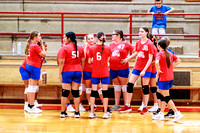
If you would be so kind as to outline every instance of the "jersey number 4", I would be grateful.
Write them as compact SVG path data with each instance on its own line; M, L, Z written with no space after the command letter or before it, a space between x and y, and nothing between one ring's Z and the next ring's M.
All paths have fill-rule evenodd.
M72 58L78 58L79 56L79 52L77 50L77 54L76 56L76 51L72 51Z

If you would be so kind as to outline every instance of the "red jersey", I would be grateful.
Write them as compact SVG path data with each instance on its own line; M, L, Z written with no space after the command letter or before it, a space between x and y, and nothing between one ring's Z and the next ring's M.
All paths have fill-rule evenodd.
M20 66L25 69L26 69L27 59L29 56L26 56L23 62Z
M109 46L104 45L104 49L102 55L100 52L102 48L102 45L97 45L97 44L93 46L90 49L89 54L89 58L93 58L92 76L93 77L97 78L104 77L108 77L109 75L109 69L107 61L108 59L111 55L111 50Z
M136 46L135 51L137 51L138 52L137 57L136 63L135 64L134 69L142 71L146 65L149 59L149 54L153 54L153 42L152 44L151 40L148 39L144 44L141 44L141 40L139 40L136 42ZM147 72L152 72L152 64L150 64L150 65L146 71Z
M84 58L84 52L82 46L78 45L77 46L77 57L79 58L76 58L76 52L74 44L67 44L60 48L59 52L58 52L57 56L63 59L65 59L65 61L62 72L71 71L82 71L81 60L81 58Z
M152 67L152 73L158 72L156 70L155 64L155 61L157 53L157 47L155 45L151 48L153 48L153 54Z
M63 51L64 50L63 47L61 47L58 52L57 54L57 58L61 58L61 54Z
M117 44L114 42L113 41L110 45L112 54L110 58L110 68L113 70L121 70L129 68L129 64L127 62L125 65L120 62L128 56L128 52L130 51L130 55L131 55L134 49L134 47L129 42L123 41L121 42L118 44Z
M90 46L87 46L86 53L85 61L84 70L82 71L92 72L93 62L89 63L88 62L89 56L89 52Z
M173 61L177 60L177 57L175 55L168 51L171 63L170 67L168 69L167 65L165 52L163 50L159 52L156 57L156 60L160 60L159 61L160 70L164 73L160 73L159 76L159 81L169 81L174 79L173 70Z
M41 56L38 54L42 52L42 50L39 45L35 44L31 42L29 48L29 53L30 57L29 57L27 65L28 64L32 66L40 68L41 66Z

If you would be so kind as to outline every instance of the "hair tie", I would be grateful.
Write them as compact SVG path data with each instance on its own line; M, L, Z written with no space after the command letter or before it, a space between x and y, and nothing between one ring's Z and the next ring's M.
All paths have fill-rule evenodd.
M106 40L106 36L102 35L100 39L100 40L104 40L102 39Z
M27 40L28 43L31 39L30 36Z

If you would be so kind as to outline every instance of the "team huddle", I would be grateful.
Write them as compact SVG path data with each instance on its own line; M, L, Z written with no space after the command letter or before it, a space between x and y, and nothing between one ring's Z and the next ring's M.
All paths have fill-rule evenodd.
M80 115L80 112L83 107L80 108L82 98L85 94L89 105L89 118L95 118L98 116L95 112L95 98L100 97L103 104L103 118L106 119L111 118L111 111L118 111L121 113L127 113L132 111L131 104L134 86L140 76L141 77L143 94L141 107L139 109L141 114L145 114L150 111L153 112L152 120L164 120L165 118L164 112L166 104L172 113L171 117L175 117L172 121L177 121L184 116L176 108L170 97L169 90L172 86L174 77L173 74L173 67L177 66L181 61L176 55L168 50L169 41L169 37L164 37L157 41L149 32L148 28L144 26L139 28L139 34L140 40L137 41L135 47L124 39L123 31L119 29L115 29L112 34L112 41L110 45L105 45L106 37L103 32L97 32L96 37L92 34L86 35L84 39L84 46L78 45L76 40L76 36L74 32L68 32L64 34L63 39L64 44L59 50L57 54L57 60L59 71L59 78L62 85L61 108L60 118L64 118L67 117L66 106L69 100L69 96L71 93L74 99L75 112L74 117L79 119ZM25 85L25 104L24 109L30 113L40 113L42 112L36 99L39 88L39 83L41 68L46 56L45 49L46 43L42 41L39 32L33 31L30 36L26 50L26 57L23 63L20 67L20 72ZM110 109L108 105L109 96L108 87L111 77L114 88L115 98L115 105ZM149 109L147 108L149 97L149 88L154 96L154 103L153 107ZM129 77L129 61L136 57L136 59L134 67ZM121 90L123 92L124 106L120 107ZM158 81L158 90L156 84ZM169 111L167 115L171 114Z

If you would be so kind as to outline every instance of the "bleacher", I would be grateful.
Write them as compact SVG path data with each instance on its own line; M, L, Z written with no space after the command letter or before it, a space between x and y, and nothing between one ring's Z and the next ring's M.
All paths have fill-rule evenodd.
M45 12L108 12L113 13L117 12L138 13L146 13L147 11L153 4L152 2L144 2L144 0L129 0L123 1L118 0L102 1L98 0L88 1L81 0L77 1L55 0L46 1L42 0L36 2L31 0L19 0L13 1L2 0L0 3L0 12L5 11L16 11L20 12L24 11ZM182 61L181 65L174 70L179 73L175 79L178 83L178 85L173 86L172 90L177 94L182 95L179 99L174 100L183 104L187 103L192 104L200 104L200 80L199 76L200 72L200 67L198 55L199 53L199 37L195 37L171 36L171 43L170 47L181 57ZM1 53L0 68L1 72L0 77L0 99L4 101L16 101L20 102L23 101L23 93L24 87L18 69L23 60L24 56L11 55L11 46L13 39L17 42L22 42L22 50L24 49L28 35L0 35L0 55ZM61 20L60 15L52 14L44 15L32 14L31 16L26 14L0 14L0 32L23 32L28 33L37 28L42 33L61 33ZM65 15L64 24L64 32L71 30L77 33L95 33L100 30L104 31L106 33L112 33L113 29L120 28L127 34L129 33L129 16L103 15ZM47 85L41 85L39 95L39 100L43 100L43 102L48 102L57 103L60 99L60 91L61 87L59 82L58 73L58 69L55 56L61 44L61 36L48 36L46 35L42 37L48 43L47 60L47 64L41 68L46 70L48 74L48 78ZM199 16L173 15L168 15L168 23L167 34L199 34ZM176 9L175 13L198 13L200 2L188 2L191 0L165 0L164 2L168 5ZM145 25L151 29L151 24L152 16L150 15L146 16L138 15L132 17L133 21L132 26L133 34L137 34L140 26ZM133 102L140 102L141 100L140 80L135 88L133 98ZM78 36L78 43L82 44L83 36ZM135 36L133 38L133 46L138 38L139 37ZM107 46L111 41L110 36L108 38ZM131 69L135 63L131 62ZM184 82L189 84L183 86ZM125 38L129 41L129 37ZM112 89L112 85L110 85L111 91Z

